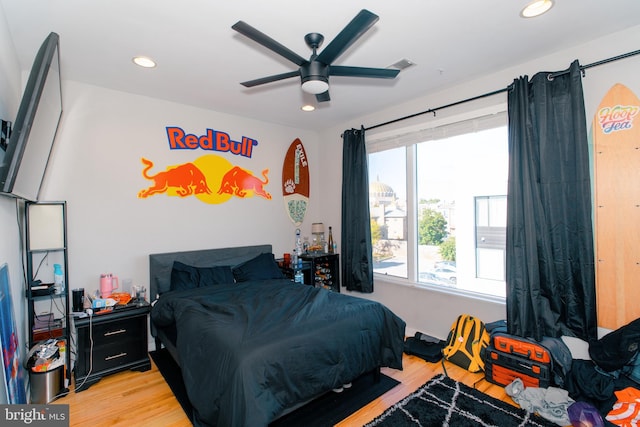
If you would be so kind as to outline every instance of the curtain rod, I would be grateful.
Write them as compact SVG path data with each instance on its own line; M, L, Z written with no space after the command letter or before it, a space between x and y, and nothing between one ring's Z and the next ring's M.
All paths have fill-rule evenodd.
M508 91L512 85L507 86L507 87L480 95L455 102L435 108L423 111L371 126L364 129L366 131L401 121L425 114L432 113L435 115L437 111L469 102L488 97ZM586 69L605 64L640 54L640 50L633 51L579 67L583 73ZM552 80L554 78L568 73L570 71L567 70L548 74L548 79Z

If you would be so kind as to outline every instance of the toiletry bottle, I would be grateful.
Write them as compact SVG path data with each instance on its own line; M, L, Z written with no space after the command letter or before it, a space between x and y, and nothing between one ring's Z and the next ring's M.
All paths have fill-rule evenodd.
M61 267L62 266L58 264L54 264L54 291L56 294L60 294L64 292L65 285L64 282L64 276Z

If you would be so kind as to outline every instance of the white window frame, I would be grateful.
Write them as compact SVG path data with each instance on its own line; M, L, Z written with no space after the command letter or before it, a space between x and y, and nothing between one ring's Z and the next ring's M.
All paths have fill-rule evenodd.
M366 135L367 155L402 146L406 147L407 153L406 169L407 173L407 265L407 279L374 272L374 281L388 282L462 296L486 301L504 303L505 298L493 295L471 292L466 290L418 282L417 207L417 179L416 144L426 141L450 137L507 125L507 103L503 102L492 106L480 108L466 113L456 114L441 118L429 117L418 124L382 132L373 132L369 131Z

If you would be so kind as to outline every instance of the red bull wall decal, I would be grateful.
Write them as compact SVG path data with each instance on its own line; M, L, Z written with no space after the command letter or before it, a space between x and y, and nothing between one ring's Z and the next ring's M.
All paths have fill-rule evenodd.
M181 150L185 149L190 150L200 149L204 150L230 153L241 156L251 158L254 145L258 145L258 141L244 136L240 141L233 141L227 133L211 129L207 129L205 134L200 136L193 134L187 134L184 130L179 127L172 127L168 126L166 129L170 150Z
M142 176L152 182L149 187L140 191L137 197L144 198L158 194L164 194L168 196L176 196L181 198L193 196L206 203L215 204L224 203L233 197L244 198L256 196L271 200L272 196L265 188L269 181L268 175L269 169L262 170L260 178L254 175L252 171L235 166L223 157L212 154L208 154L200 157L191 162L166 167L164 171L154 173L150 172L154 165L152 161L142 158L143 165Z
M250 172L239 167L235 166L223 176L218 192L218 194L232 194L243 199L250 192L269 200L272 198L271 194L264 190L264 186L269 183L268 175L269 169L265 169L262 171L263 181L256 177Z

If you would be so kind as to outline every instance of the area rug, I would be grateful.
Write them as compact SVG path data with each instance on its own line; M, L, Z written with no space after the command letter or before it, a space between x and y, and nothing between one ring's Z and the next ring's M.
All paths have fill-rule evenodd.
M352 386L339 393L330 392L310 402L270 424L270 427L327 427L336 424L400 383L384 374L380 374L379 382L374 381L373 375L364 375L353 382ZM188 417L193 421L193 410L187 395L180 369L166 349L162 349L158 351L151 351L150 355Z
M492 426L505 427L514 426L547 427L558 425L541 417L501 401L447 377L442 374L431 379L427 383L369 423L364 427L403 427L407 426L438 427Z

